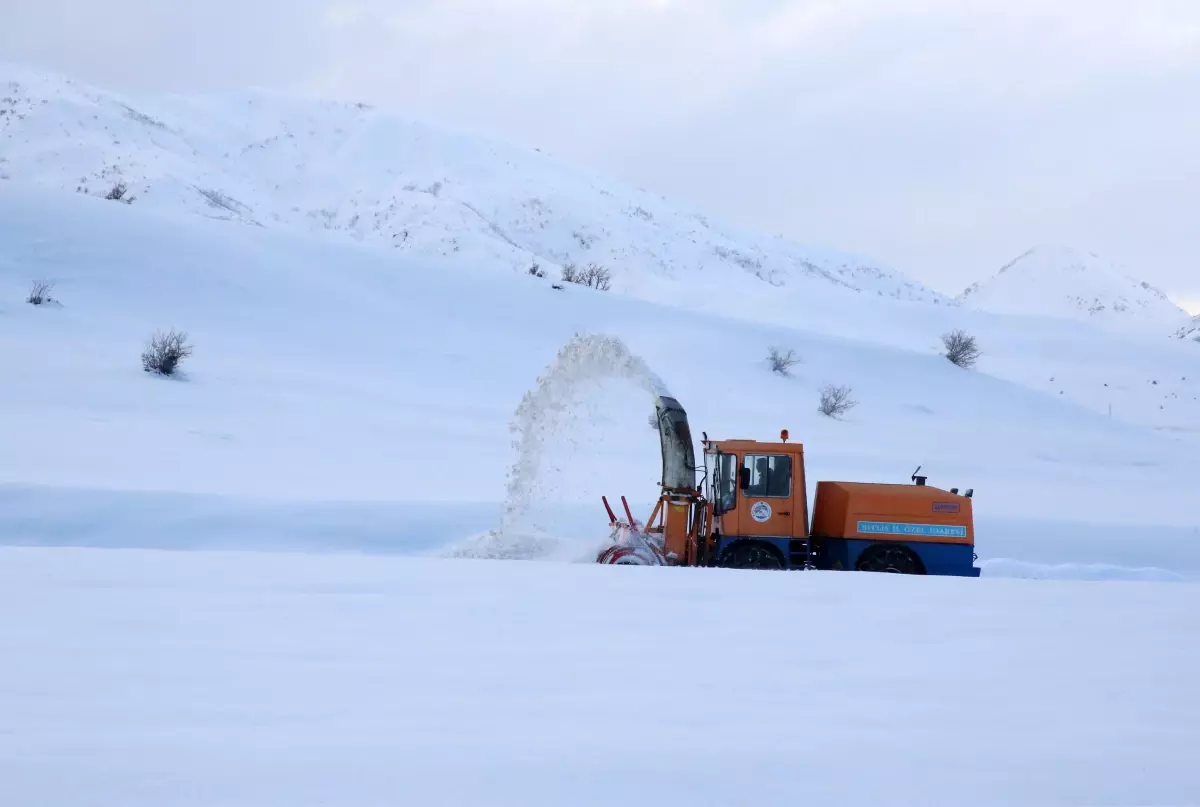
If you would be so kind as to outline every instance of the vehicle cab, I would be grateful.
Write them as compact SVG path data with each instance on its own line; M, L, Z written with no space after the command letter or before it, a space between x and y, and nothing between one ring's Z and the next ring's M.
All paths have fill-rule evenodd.
M788 568L803 565L809 554L809 517L802 444L788 442L784 431L780 442L770 443L748 440L704 441L704 453L707 483L706 498L713 504L713 539L715 543L711 556L717 565L759 568Z

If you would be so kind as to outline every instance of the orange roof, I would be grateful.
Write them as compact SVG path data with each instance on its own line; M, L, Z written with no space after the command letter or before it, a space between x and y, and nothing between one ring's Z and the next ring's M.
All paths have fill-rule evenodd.
M720 450L745 450L784 453L793 453L797 451L803 451L803 444L798 442L764 442L742 439L730 439L728 440L710 440L708 444Z
M966 498L954 493L930 485L920 486L910 483L882 483L823 481L821 484L860 491L864 488L873 488L872 493L884 493L891 495L906 496L916 498L936 498L953 497Z

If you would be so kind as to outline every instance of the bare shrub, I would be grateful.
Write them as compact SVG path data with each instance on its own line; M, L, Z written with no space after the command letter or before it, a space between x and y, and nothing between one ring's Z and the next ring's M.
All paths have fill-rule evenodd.
M829 417L839 417L854 407L859 403L852 398L852 389L847 386L826 385L820 392L818 411Z
M770 367L773 372L786 376L790 375L791 368L800 362L800 358L796 354L794 350L789 349L785 351L775 347L771 347L768 356L768 362Z
M192 355L193 348L187 341L187 334L172 330L167 332L156 332L151 338L142 354L142 363L144 371L166 376L174 375L181 361Z
M607 291L611 289L611 274L608 269L593 263L582 269L573 263L567 263L562 270L562 280L572 283L589 287L602 291Z
M611 289L611 274L607 268L591 264L585 274L585 280L588 285L598 290L607 291Z
M124 182L118 181L114 185L106 194L104 198L108 200L118 201L129 204L136 198L128 195L128 187Z
M528 272L529 275L534 277L541 278L545 278L545 271L541 268L539 264L535 262L529 267Z
M972 368L982 354L974 337L959 328L942 336L942 341L946 351L945 356L951 363L963 368Z
M53 302L53 299L49 293L55 285L55 281L34 281L31 285L27 298L27 302L34 305L41 305Z

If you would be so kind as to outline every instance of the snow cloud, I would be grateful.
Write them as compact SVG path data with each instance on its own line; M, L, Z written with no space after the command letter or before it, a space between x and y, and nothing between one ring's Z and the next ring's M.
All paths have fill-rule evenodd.
M874 255L945 290L957 291L1036 243L1063 243L1101 253L1180 296L1200 297L1200 241L1192 220L1200 201L1200 5L1192 0L622 0L112 0L0 0L0 58L39 64L116 88L213 89L251 84L373 102L528 143L757 228Z

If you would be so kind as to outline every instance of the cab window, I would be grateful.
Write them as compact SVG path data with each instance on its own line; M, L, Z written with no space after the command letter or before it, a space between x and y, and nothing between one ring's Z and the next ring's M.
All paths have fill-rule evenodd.
M736 475L736 456L731 454L719 454L717 460L717 467L716 484L717 493L716 510L718 514L733 510L735 506Z
M792 467L791 457L787 455L758 455L746 454L743 467L749 472L749 483L744 492L744 496L757 498L786 497L791 496L792 478Z

